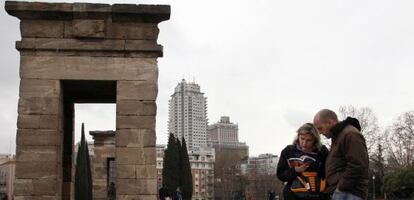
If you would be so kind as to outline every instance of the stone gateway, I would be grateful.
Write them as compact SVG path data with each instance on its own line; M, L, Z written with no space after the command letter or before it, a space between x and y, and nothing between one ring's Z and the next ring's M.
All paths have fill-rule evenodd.
M157 44L158 23L170 18L170 6L162 5L97 4L79 3L56 3L20 2L6 1L5 8L9 14L20 19L21 41L16 41L16 47L20 54L20 87L18 109L17 134L15 200L48 200L73 199L74 169L73 165L74 127L74 103L116 103L115 163L116 175L116 199L124 199L157 200L155 132L156 104L158 75L157 58L162 56L162 46ZM107 199L101 194L96 194L94 199Z

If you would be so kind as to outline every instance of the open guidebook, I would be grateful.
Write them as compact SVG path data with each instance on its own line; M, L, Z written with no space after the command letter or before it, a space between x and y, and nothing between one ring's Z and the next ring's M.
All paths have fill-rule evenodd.
M310 165L312 163L316 162L316 159L307 155L302 155L301 157L297 158L290 158L288 159L288 163L291 168L298 166L306 165Z

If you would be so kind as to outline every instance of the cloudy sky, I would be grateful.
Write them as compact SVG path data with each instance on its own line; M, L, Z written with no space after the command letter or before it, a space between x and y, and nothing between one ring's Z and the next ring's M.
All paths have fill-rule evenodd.
M296 129L302 124L311 121L314 113L323 108L337 110L340 105L353 105L357 107L371 107L378 117L380 125L386 127L404 111L414 110L414 0L375 1L357 0L332 1L227 0L129 1L90 1L75 0L79 2L171 4L171 20L159 24L160 32L158 43L164 46L164 57L159 59L159 87L157 121L157 144L167 143L168 100L174 88L182 78L198 83L208 99L208 117L210 123L214 123L223 115L230 116L231 121L239 124L239 138L250 146L250 156L265 153L279 154L282 149L293 140ZM1 54L0 97L0 152L14 152L16 123L17 115L19 54L14 47L14 41L20 40L19 27L19 20L6 14L4 10L4 2L1 2L0 17L0 50ZM115 129L115 105L76 105L76 120L77 130L82 121L86 123L87 130L98 130Z

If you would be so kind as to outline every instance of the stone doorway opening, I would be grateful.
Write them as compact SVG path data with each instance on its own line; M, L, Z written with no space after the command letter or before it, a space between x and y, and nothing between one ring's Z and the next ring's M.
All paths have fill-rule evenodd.
M111 199L107 196L112 196L112 199L115 197L116 177L115 148L116 104L110 103L75 103L75 139L74 137L75 145L74 150L75 155L72 157L76 157L81 137L81 127L84 123L85 136L88 146L90 158L92 181L92 185L93 199ZM111 189L111 182L113 186Z
M75 104L84 103L116 103L116 81L98 81L76 80L61 80L63 108L63 133L62 168L62 178L63 182L62 187L62 199L72 199L73 194L74 174L74 170L73 161L75 149L73 149L75 142ZM90 171L94 171L93 167Z

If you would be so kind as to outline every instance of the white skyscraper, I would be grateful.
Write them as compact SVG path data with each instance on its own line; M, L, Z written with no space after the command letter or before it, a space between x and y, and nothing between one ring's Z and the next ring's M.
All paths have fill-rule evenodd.
M186 141L188 150L190 151L197 150L201 147L206 146L207 142L207 127L208 123L207 116L207 101L205 96L204 98L204 93L200 92L200 85L193 83L188 83L183 79L176 87L174 93L169 101L169 112L168 131L181 140L182 137L184 137Z

